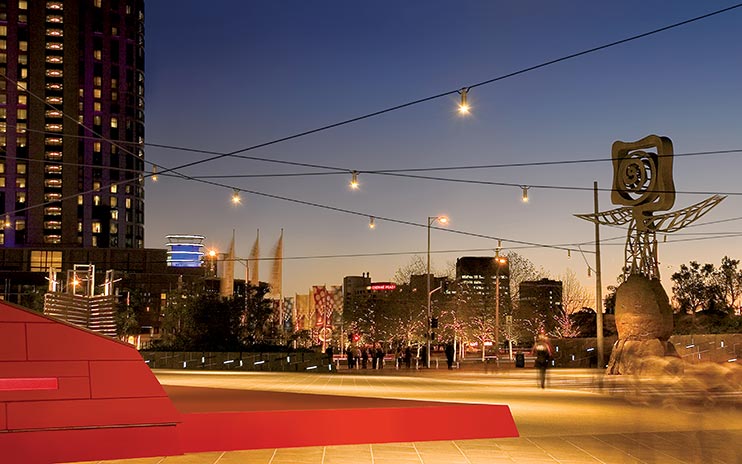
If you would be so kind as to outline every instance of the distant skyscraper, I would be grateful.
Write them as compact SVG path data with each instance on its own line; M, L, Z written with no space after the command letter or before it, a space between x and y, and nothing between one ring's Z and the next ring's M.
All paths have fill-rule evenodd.
M86 0L30 1L5 1L0 8L0 180L0 216L5 226L0 232L0 242L6 247L144 248L143 140L144 136L144 0Z
M562 282L544 278L536 281L524 281L520 283L519 290L519 300L520 316L527 319L541 321L546 331L550 331L555 326L554 316L560 314L562 307L562 297L563 289Z

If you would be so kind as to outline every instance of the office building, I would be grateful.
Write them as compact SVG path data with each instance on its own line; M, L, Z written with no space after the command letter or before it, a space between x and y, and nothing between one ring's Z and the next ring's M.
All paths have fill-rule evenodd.
M510 293L510 280L509 263L506 257L493 257L462 257L457 259L456 270L457 290L461 298L465 299L469 305L494 314L499 297L500 314L509 314L511 306Z
M555 322L554 317L562 312L562 282L544 278L536 281L524 281L519 284L519 313L522 318L534 321L540 321L545 331L550 331L554 328Z

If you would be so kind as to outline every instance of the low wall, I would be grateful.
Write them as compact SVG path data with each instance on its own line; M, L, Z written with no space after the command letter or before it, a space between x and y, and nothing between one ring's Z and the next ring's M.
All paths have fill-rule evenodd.
M314 372L334 372L335 368L328 365L327 357L319 353L307 352L281 353L224 352L177 352L155 351L140 351L141 355L150 368L155 369L217 370L224 371L288 371L297 372L301 371Z

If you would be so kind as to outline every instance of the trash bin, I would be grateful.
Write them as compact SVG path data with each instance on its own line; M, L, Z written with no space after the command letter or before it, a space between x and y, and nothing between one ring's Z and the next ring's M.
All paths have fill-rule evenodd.
M525 366L525 355L522 353L516 353L515 358L515 367L518 368L524 368Z

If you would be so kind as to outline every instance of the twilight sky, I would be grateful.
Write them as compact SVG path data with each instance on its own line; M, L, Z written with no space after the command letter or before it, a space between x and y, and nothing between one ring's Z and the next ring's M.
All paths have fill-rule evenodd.
M228 157L180 170L189 177L313 173L301 176L208 178L227 188L165 176L146 184L146 247L162 248L168 233L205 234L208 245L225 252L234 229L237 235L236 255L246 258L259 228L262 256L268 256L284 228L284 294L305 293L311 285L340 285L344 276L370 272L374 281L388 280L416 254L426 257L426 217L445 214L451 217L450 229L502 239L504 252L516 250L554 278L571 269L588 289L595 290L585 259L593 266L593 244L582 245L585 255L541 247L524 247L512 240L574 248L593 239L593 225L572 216L593 211L592 183L608 189L612 183L611 145L615 140L632 141L654 133L672 138L676 154L742 149L742 7L711 18L472 89L468 95L473 114L462 119L456 112L457 95L450 95L335 128L243 153L247 156L340 168L331 170ZM243 1L209 2L182 0L176 3L151 1L146 4L146 142L228 153L470 85L733 5L732 1L541 1ZM742 259L741 197L733 194L692 227L669 236L659 249L664 285L670 292L669 276L690 259L718 264L724 255ZM676 210L700 201L714 192L741 193L742 153L675 157ZM432 230L433 268L443 271L460 256L492 256L497 240ZM513 184L509 186L472 184L367 173L363 171L597 159L606 162L407 173L418 175ZM603 228L603 284L613 285L622 265L625 229ZM145 157L165 169L210 157L206 154L149 147ZM354 215L244 192L240 206L230 204L232 187L363 213ZM398 253L385 256L293 259L303 256ZM351 170L361 171L359 191L348 189ZM613 209L608 191L600 193L600 210ZM261 280L268 280L270 262L261 262ZM521 202L521 185L530 186L528 203ZM423 227L383 221L380 217L407 221ZM538 186L579 187L587 190L548 189ZM375 230L368 229L368 215L377 217Z

